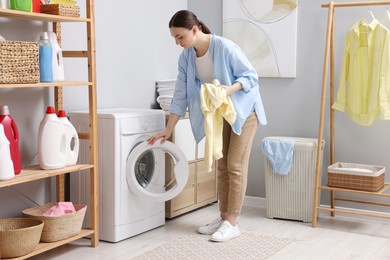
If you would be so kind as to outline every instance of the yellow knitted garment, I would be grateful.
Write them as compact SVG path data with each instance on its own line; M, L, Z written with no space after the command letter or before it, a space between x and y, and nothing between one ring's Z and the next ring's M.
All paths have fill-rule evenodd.
M211 171L213 159L217 160L223 157L222 151L223 145L223 138L222 134L223 130L223 118L231 125L236 121L236 113L231 99L228 95L227 97L225 88L219 87L219 81L215 79L212 83L203 83L200 90L201 109L204 116L204 127L206 139L205 142L205 161L208 171Z

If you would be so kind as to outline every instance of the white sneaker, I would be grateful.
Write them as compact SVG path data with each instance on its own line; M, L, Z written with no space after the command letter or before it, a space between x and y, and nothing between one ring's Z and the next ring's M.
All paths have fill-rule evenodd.
M198 228L198 233L206 235L210 235L216 232L221 225L223 221L221 217L218 217L218 218L207 224Z
M230 222L225 220L215 233L213 233L210 240L216 242L224 242L240 236L240 232L237 224L234 226L230 224Z

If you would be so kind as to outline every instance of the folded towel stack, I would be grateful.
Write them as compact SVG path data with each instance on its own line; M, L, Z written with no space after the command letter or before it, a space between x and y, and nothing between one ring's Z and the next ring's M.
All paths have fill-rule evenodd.
M156 86L158 94L157 101L162 109L166 111L169 111L170 106L172 102L173 94L175 86L176 80L162 80L160 81L156 81Z

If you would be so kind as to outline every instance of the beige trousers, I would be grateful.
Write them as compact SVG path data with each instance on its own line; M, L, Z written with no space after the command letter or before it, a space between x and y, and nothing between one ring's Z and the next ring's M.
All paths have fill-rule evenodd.
M250 153L253 141L258 125L258 119L254 111L247 119L243 126L241 135L238 135L233 132L230 125L224 119L223 134L223 157L218 162L218 187L219 205L220 211L229 213L238 214L240 213L245 195L247 184L248 168Z

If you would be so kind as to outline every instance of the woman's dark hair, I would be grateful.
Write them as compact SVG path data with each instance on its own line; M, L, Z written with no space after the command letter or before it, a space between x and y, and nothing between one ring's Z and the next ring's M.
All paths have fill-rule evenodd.
M201 21L199 21L196 15L190 11L186 10L182 10L175 13L169 22L169 28L174 27L179 27L186 28L190 30L194 27L192 26L197 26L203 33L207 34L211 34L211 32L209 28Z

